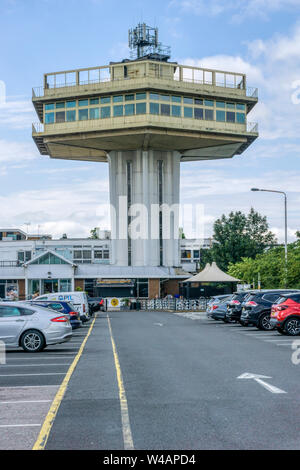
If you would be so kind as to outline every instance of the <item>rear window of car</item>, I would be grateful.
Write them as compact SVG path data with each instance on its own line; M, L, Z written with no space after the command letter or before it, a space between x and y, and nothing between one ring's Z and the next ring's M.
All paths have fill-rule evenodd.
M293 295L284 297L286 298L284 299L287 300L287 298L288 298L294 301L295 302L300 303L300 294L296 295Z
M287 297L279 297L275 303L276 305L277 303L277 305L282 303L286 301L287 299Z
M263 299L269 302L274 302L272 303L276 302L281 295L282 294L279 293L275 294L265 294L263 297Z

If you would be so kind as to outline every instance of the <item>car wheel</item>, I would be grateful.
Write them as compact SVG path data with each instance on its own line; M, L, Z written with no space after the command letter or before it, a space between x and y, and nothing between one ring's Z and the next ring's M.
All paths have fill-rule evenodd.
M296 336L300 334L300 319L292 318L285 322L284 329L285 333L288 335L292 336Z
M38 352L42 351L45 347L46 346L44 337L43 336L39 331L35 330L27 330L22 336L20 342L21 347L22 347L25 352Z
M267 313L265 313L259 318L258 325L257 324L258 329L266 331L273 330L274 328L275 327L270 324L270 315Z

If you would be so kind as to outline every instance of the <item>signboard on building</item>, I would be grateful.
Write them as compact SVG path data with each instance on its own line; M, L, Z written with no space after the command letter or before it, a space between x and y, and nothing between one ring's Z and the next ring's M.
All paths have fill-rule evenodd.
M99 287L134 287L134 283L133 279L97 279L96 284Z

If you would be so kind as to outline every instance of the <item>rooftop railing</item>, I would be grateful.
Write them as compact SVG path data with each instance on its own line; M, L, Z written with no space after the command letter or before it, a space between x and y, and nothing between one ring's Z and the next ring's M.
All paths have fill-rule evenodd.
M143 62L138 62L135 71L133 62L97 67L57 72L44 75L44 86L33 88L33 98L41 97L45 95L45 91L53 89L65 88L88 85L93 85L102 83L123 81L149 77L170 81L171 80L207 86L212 86L240 90L244 90L248 97L257 98L258 92L257 88L252 88L246 87L246 78L245 74L208 69L169 63L159 63L152 61L147 61ZM130 66L131 68L127 71Z

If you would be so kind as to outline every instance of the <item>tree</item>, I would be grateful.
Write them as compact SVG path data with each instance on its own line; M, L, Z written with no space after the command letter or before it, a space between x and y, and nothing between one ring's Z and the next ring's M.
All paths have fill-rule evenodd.
M93 239L99 239L98 232L97 228L95 227L94 229L90 230L90 238Z
M216 220L214 225L213 244L210 255L212 259L216 262L221 269L226 270L230 263L236 263L240 261L244 258L254 258L258 254L263 253L266 248L275 245L277 241L274 234L269 230L269 226L266 217L256 212L252 208L247 216L241 212L231 212L227 217L223 214L221 218Z
M240 262L233 264L232 262L229 266L228 273L233 276L238 278L248 283L252 283L253 279L257 281L259 273L261 280L261 284L262 288L281 288L285 287L285 276L284 247L280 246L281 247L276 247L256 256L255 259L247 258L243 258ZM288 245L288 267L287 284L289 288L300 288L300 238L297 241Z

